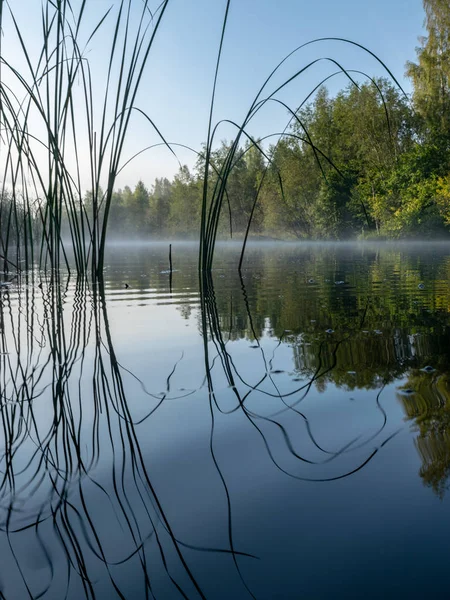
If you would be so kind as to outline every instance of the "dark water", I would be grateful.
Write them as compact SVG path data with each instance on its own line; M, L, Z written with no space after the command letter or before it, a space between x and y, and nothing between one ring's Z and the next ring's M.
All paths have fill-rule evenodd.
M115 246L109 252L104 285L35 271L0 287L0 343L1 445L0 470L0 588L3 598L99 598L225 599L236 598L448 598L450 433L450 246L255 245L249 248L242 277L237 273L238 247L219 246L212 280L200 294L195 246L174 244L172 281L168 270L168 244L143 247Z

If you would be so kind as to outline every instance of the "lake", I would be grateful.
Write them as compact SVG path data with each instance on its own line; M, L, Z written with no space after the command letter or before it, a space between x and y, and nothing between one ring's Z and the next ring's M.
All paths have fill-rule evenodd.
M173 243L173 273L169 273L168 242L144 245L113 244L109 248L103 282L95 284L68 274L33 271L15 278L3 273L0 291L1 496L0 511L0 589L3 598L97 599L122 598L196 599L361 598L448 598L450 435L450 244L253 244L247 249L242 275L238 273L239 244L217 244L213 275L199 286L196 244Z

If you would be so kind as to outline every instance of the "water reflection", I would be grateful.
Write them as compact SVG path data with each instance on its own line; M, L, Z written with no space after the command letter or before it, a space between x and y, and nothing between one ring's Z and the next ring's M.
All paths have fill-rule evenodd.
M366 499L367 490L396 489L388 474L393 465L407 473L406 448L415 448L421 464L411 468L443 500L450 472L449 395L449 259L445 251L366 248L343 252L336 248L255 247L241 278L232 267L237 252L222 247L213 277L197 277L195 249L174 245L172 282L167 271L167 247L159 246L111 255L104 281L72 280L61 274L29 273L0 288L0 374L2 453L0 460L1 594L3 598L159 598L274 597L279 590L288 598L298 586L310 597L329 597L330 590L306 567L300 582L298 569L280 561L275 539L294 557L319 556L314 540L340 521L324 526L327 496L341 508L361 497L375 515L377 508ZM293 548L294 531L305 533L305 548ZM357 514L342 519L342 528L359 527ZM297 521L295 504L303 505L307 520ZM342 533L327 544L342 550ZM360 527L371 528L367 514L361 514ZM227 582L220 591L215 584L218 578ZM281 589L275 572L283 573Z
M282 342L282 337L269 358L258 340L256 345L260 352L262 367L259 371L261 375L253 382L245 375L228 350L221 329L212 277L204 273L201 278L202 292L202 321L203 331L208 331L216 353L213 359L210 358L210 349L205 337L205 368L207 375L209 393L211 398L211 411L214 416L214 407L221 413L230 413L240 410L261 436L266 450L275 467L290 477L307 481L332 481L347 477L358 471L370 461L377 453L397 432L392 433L378 442L378 446L374 449L370 448L366 456L349 469L338 466L327 474L309 476L296 474L295 469L291 471L284 468L277 459L271 446L272 434L265 432L265 426L280 431L285 447L285 452L302 463L319 466L333 462L345 453L350 453L356 446L359 451L381 435L387 423L386 414L379 401L379 393L376 397L376 403L382 415L382 424L367 440L361 441L361 435L348 440L340 447L335 450L325 449L322 442L318 442L307 415L298 408L307 395L313 385L323 381L325 376L333 371L336 365L338 348L349 339L349 335L332 343L325 361L322 355L324 343L320 341L315 359L315 370L302 383L295 378L293 387L284 393L275 379L275 375L284 374L283 370L272 369L276 353ZM213 362L219 358L229 386L235 395L235 404L224 408L221 404L215 392L213 374ZM241 277L241 287L247 311L248 323L255 336L252 316L243 279ZM300 434L303 438L303 444L311 445L313 452L305 454L298 451L293 439ZM257 395L257 410L253 397ZM289 424L285 419L289 413Z
M200 598L204 596L183 555L183 542L175 537L145 465L136 430L166 399L147 391L144 382L139 382L148 401L145 415L136 420L125 394L124 370L117 361L110 333L103 285L91 287L86 280L79 279L72 286L69 300L69 283L54 274L49 280L39 283L25 279L17 289L14 310L7 290L1 296L1 414L4 442L1 464L1 502L2 597L105 598L115 593L120 597L152 597L152 570L164 570L172 585L186 598L195 590ZM176 361L167 377L167 394L170 389L170 380L176 368Z
M399 396L407 417L414 425L414 430L419 432L414 442L422 460L420 475L426 485L431 487L436 494L442 499L448 487L448 479L450 471L450 385L448 373L443 374L430 368L425 370L412 370Z
M201 325L202 331L210 331L231 389L237 394L237 401L241 407L249 392L244 390L244 401L238 394L235 379L242 380L225 348L226 343L244 339L249 341L249 348L262 353L261 379L252 384L245 383L253 392L269 380L276 391L276 384L263 351L266 338L278 340L291 348L293 361L290 379L308 383L299 389L291 386L287 396L296 394L312 385L323 393L329 385L349 390L378 389L403 377L430 361L440 373L449 373L449 325L450 295L447 281L450 271L450 259L446 245L399 245L384 246L369 245L348 249L331 245L318 248L314 245L302 247L274 246L268 250L263 246L253 247L243 279L230 267L234 259L233 251L224 247L219 255L214 274L214 293L207 291L203 311L209 317ZM176 276L180 298L178 303L187 318L197 306L196 273L187 267L188 253L182 251L178 256L179 272ZM422 432L416 444L424 464L421 473L429 472L431 450L424 451L426 437ZM434 388L429 385L425 414L433 413ZM407 404L416 401L404 394L398 394L406 415L412 417ZM440 484L431 485L441 495L447 475L445 469L441 469ZM152 274L164 288L160 272ZM442 436L440 454L445 455ZM438 442L436 437L432 443L436 449ZM424 377L424 387L431 379ZM285 397L277 391L274 396ZM439 409L448 404L440 402Z

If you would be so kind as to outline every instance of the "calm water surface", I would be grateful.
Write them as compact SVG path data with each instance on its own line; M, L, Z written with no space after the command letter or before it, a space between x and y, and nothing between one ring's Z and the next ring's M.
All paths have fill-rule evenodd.
M0 590L3 598L189 599L370 598L448 598L450 433L450 245L252 245L248 250L242 277L237 273L238 246L218 246L213 277L200 294L195 245L173 244L173 277L168 273L168 243L144 246L111 246L103 285L37 271L14 279L3 273L0 291L0 394L1 398L0 513Z

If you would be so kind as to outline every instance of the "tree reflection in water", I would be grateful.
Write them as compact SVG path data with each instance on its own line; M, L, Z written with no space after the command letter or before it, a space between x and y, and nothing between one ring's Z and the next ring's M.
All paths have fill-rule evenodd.
M443 374L438 371L428 373L421 370L413 370L409 375L406 384L402 387L409 393L399 393L398 397L404 409L407 419L413 422L413 427L418 433L415 441L415 445L420 456L422 463L419 473L425 485L429 486L440 498L444 497L445 492L448 488L448 478L450 474L450 385L448 373Z

